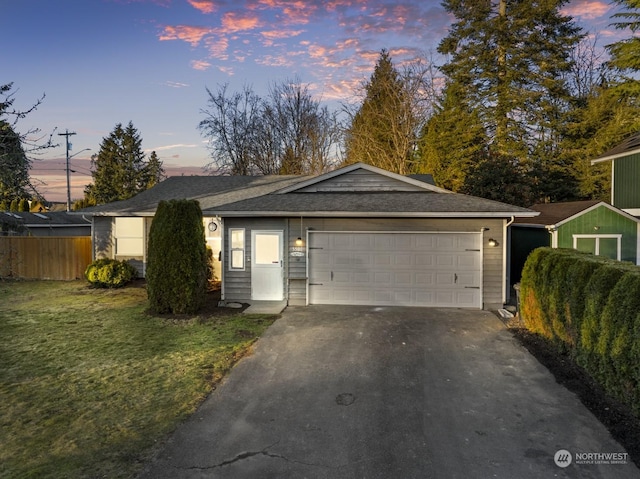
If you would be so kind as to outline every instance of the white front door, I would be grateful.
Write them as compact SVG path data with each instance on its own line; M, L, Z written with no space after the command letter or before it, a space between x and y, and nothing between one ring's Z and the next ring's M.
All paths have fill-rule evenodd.
M278 301L283 299L283 246L283 231L252 231L252 260L251 265L252 299L257 300L274 300Z

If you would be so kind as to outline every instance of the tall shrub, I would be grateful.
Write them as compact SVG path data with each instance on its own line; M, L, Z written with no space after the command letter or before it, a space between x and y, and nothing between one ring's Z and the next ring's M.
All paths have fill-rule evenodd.
M205 300L207 279L207 259L202 214L198 202L191 200L173 200L160 202L149 232L147 279L147 289L151 312L180 314L197 312L202 306Z
M611 292L626 271L616 263L608 263L602 265L592 276L585 288L584 294L585 298L583 318L580 329L580 347L577 352L576 360L581 366L590 371L601 380L599 371L605 358L597 353L597 345L601 332L601 320L603 311L608 301Z
M597 355L601 359L597 373L609 391L613 392L621 400L629 402L638 383L633 380L632 371L638 359L632 355L633 344L638 342L640 338L633 338L634 325L640 312L640 271L629 271L624 274L616 284L610 294L606 305L602 313L596 349Z
M553 334L545 316L545 310L548 310L548 296L544 293L546 292L545 283L547 275L543 274L542 267L545 259L554 251L550 248L539 248L531 252L523 268L521 284L521 304L520 306L522 318L527 329L548 338L552 338Z

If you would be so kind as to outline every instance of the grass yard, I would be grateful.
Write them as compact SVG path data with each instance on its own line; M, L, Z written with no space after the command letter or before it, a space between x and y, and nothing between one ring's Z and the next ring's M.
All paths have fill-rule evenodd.
M176 319L152 317L146 313L146 290L140 285L117 290L90 289L85 282L34 282L0 282L0 478L59 478L134 477L177 424L195 410L220 379L272 322L274 316L210 315Z

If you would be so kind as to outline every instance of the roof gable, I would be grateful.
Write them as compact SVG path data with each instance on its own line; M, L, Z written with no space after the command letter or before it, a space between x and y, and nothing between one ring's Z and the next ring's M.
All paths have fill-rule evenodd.
M640 222L640 220L617 208L605 202L597 200L590 200L586 201L582 201L555 203L539 204L531 206L530 209L541 213L536 218L517 220L516 223L521 224L533 224L543 226L549 226L558 227L571 221L589 212L601 207L605 207L618 214L634 221Z
M449 191L435 186L419 179L404 176L394 173L363 163L356 163L312 178L278 191L279 194L294 193L323 193L382 192L406 192L411 191L443 193L453 193Z
M591 165L622 157L629 156L640 152L640 132L638 132L633 135L625 139L623 142L599 156L591 161Z

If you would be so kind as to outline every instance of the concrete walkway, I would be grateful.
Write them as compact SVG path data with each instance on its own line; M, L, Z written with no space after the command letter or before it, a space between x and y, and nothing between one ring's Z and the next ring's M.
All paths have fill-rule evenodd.
M275 315L279 314L287 307L287 303L283 300L284 301L251 301L250 306L243 311L244 314L271 314Z
M517 342L493 313L445 309L341 307L288 307L256 345L253 355L242 360L188 421L178 428L142 478L464 478L640 478L640 471L627 459L626 464L596 464L577 460L587 454L626 453L594 416Z

